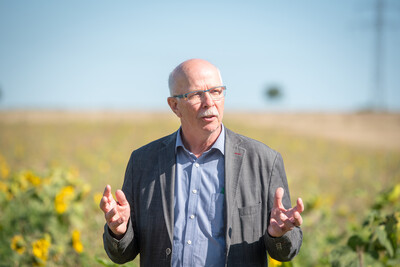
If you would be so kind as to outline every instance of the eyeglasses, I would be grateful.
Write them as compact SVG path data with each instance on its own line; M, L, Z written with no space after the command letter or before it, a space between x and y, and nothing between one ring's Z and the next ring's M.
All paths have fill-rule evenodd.
M194 104L200 103L202 99L206 92L208 92L212 99L215 100L219 100L223 98L226 94L226 86L216 86L218 87L214 87L207 90L199 90L180 95L174 95L173 97L186 99L189 103Z

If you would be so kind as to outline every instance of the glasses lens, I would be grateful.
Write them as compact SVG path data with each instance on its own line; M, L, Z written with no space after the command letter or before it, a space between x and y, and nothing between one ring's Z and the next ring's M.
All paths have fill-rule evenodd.
M195 103L196 102L200 102L203 94L205 93L202 91L196 91L198 92L193 92L188 94L187 97L188 101Z
M222 87L216 87L218 88L214 88L209 91L209 93L213 99L218 99L222 97L223 95L223 91L224 91Z
M225 87L217 87L207 90L207 91L213 100L218 100L224 97L225 93ZM201 102L203 95L204 97L205 91L196 91L188 94L187 95L187 99L190 103L195 104Z

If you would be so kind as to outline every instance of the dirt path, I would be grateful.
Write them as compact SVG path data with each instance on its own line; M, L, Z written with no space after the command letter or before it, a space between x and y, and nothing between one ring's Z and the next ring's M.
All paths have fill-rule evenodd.
M236 118L245 120L255 125L263 125L267 127L284 129L299 134L310 136L322 137L347 143L375 148L389 149L400 151L400 114L350 113L343 114L305 113L282 113L278 114L255 114L248 116L241 114L231 114L226 116L234 116Z
M396 150L400 151L400 113L395 114L379 113L279 113L254 113L233 112L224 114L226 119L239 120L255 126L284 129L301 135L321 137L362 146L376 148ZM104 111L82 112L50 111L0 111L0 123L13 123L17 122L36 123L65 123L77 121L92 121L99 122L103 121L112 122L133 122L139 120L146 120L163 117L168 120L176 120L178 126L178 121L174 115L168 112L148 113L150 112L112 112Z

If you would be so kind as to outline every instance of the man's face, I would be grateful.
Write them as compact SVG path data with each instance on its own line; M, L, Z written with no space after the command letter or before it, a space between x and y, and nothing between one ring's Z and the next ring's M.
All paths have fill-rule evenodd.
M224 98L217 100L213 100L209 94L205 93L201 99L201 102L196 104L192 104L188 101L184 99L178 99L174 98L173 100L176 104L175 109L171 106L172 109L181 120L181 124L184 134L189 134L193 136L211 135L213 133L219 133L223 117L224 105ZM211 68L196 68L187 73L184 80L179 82L175 94L183 94L194 91L201 90L205 90L222 85L221 79L218 70Z

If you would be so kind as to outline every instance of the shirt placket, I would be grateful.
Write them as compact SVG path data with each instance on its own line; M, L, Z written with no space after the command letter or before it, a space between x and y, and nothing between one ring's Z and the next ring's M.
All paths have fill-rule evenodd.
M194 159L192 163L191 175L189 191L188 207L186 231L185 236L185 240L183 252L183 266L191 266L192 264L193 256L195 245L197 230L196 225L197 215L196 211L200 197L199 197L201 174L201 165L198 159Z

